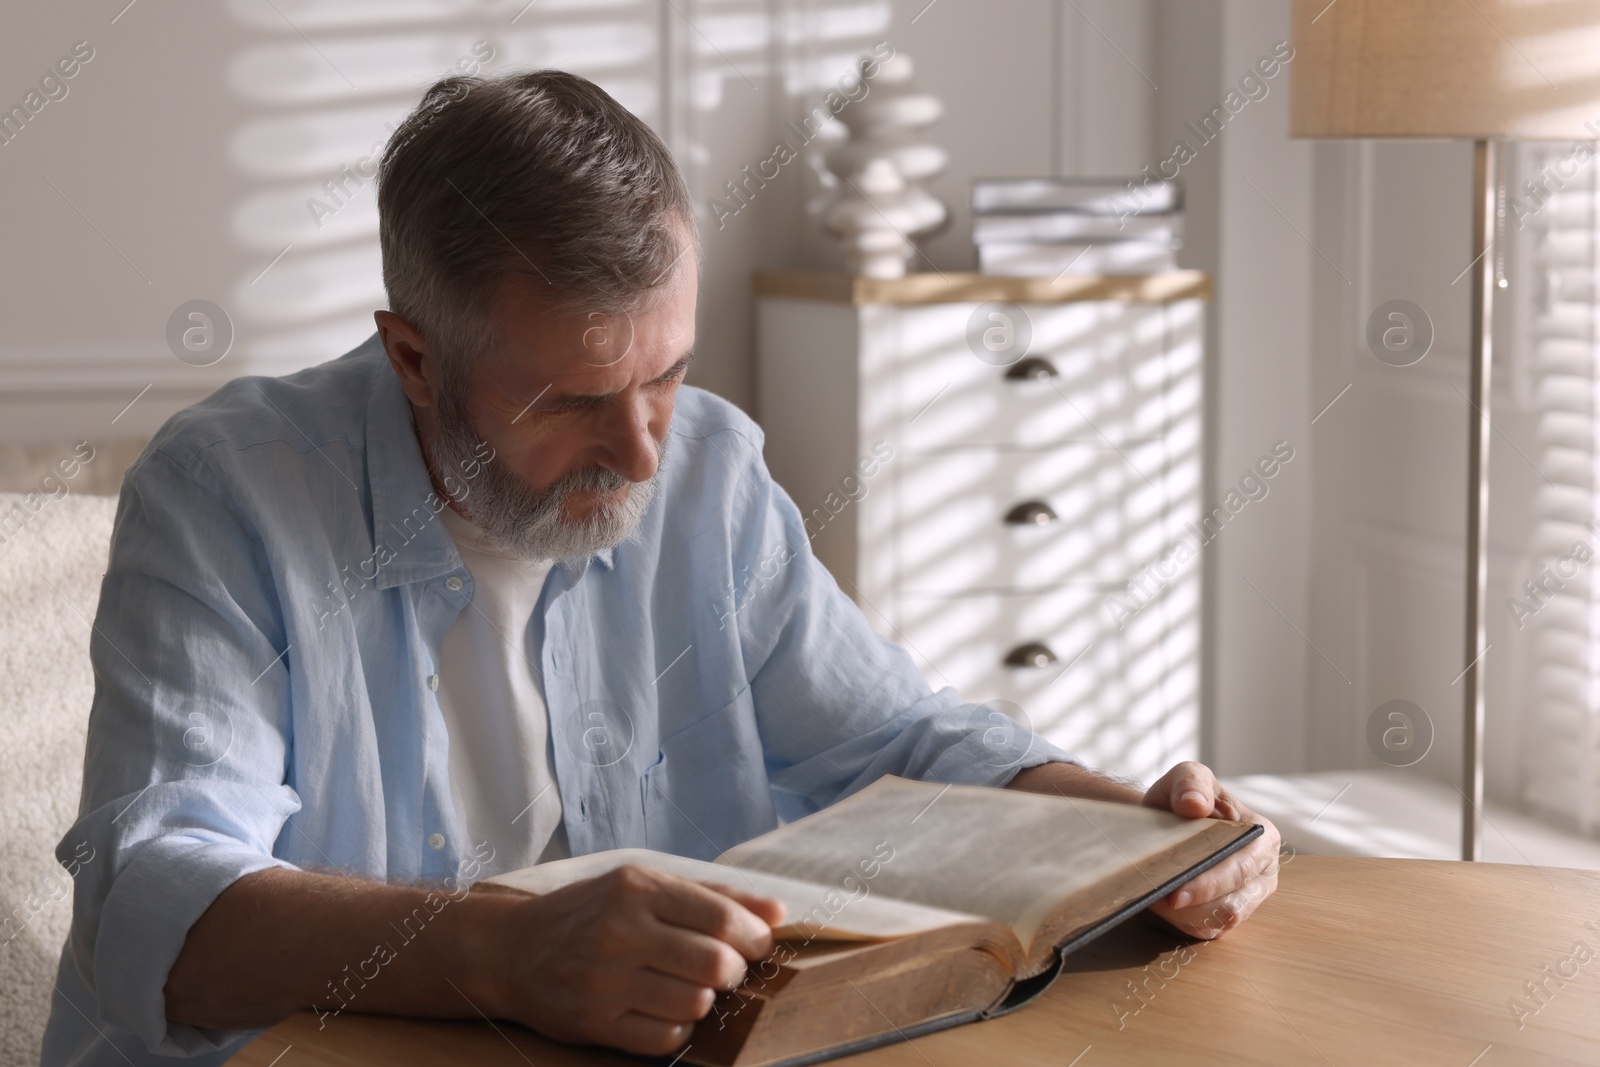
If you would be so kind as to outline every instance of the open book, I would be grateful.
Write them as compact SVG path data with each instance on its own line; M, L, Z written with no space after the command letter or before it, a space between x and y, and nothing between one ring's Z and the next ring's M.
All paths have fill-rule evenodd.
M739 989L721 995L680 1056L683 1062L722 1067L809 1063L1009 1011L1042 992L1059 970L1063 956L1161 897L1263 832L1259 826L1213 819L1189 820L1148 808L992 788L930 784L889 776L835 805L731 849L710 863L636 848L610 851L525 868L488 881L540 894L633 863L779 898L788 910L773 956L752 966Z

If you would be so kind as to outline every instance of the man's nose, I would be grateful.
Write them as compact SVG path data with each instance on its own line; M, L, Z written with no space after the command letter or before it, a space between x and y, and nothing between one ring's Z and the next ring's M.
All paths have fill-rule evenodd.
M646 398L640 395L617 398L606 424L605 439L610 461L604 465L633 482L644 482L654 476L659 465L659 445L651 431L652 407Z

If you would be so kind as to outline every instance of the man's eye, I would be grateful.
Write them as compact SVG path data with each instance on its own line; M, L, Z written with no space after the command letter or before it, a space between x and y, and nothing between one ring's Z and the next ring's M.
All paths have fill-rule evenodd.
M576 396L574 397L553 399L539 408L544 414L563 414L591 410L602 405L604 401L589 397Z

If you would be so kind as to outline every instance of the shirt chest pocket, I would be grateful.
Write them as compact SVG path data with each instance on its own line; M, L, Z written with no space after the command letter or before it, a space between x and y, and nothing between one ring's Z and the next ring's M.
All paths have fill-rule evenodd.
M661 739L655 761L646 769L640 783L647 848L710 860L729 847L774 828L777 822L754 713L751 691L747 685L726 706L681 728Z

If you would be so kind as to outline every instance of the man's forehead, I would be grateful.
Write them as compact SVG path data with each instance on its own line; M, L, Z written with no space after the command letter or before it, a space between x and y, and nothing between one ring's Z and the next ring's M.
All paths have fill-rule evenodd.
M499 377L524 379L565 392L596 394L613 392L663 374L691 351L694 342L698 279L698 257L686 255L675 261L668 278L633 307L610 310L575 311L564 307L545 277L530 271L511 271L501 277L495 309Z
M581 347L563 346L558 351L545 344L506 347L487 363L495 377L510 388L537 382L540 387L549 385L554 391L595 394L615 392L634 384L648 381L665 373L690 354L693 340L691 335L670 346L637 344L620 359L599 361Z
M488 363L491 373L505 387L515 389L531 385L562 393L607 394L661 376L691 353L695 337L692 307L686 315L659 307L638 312L516 315L501 323L501 339L494 357Z

